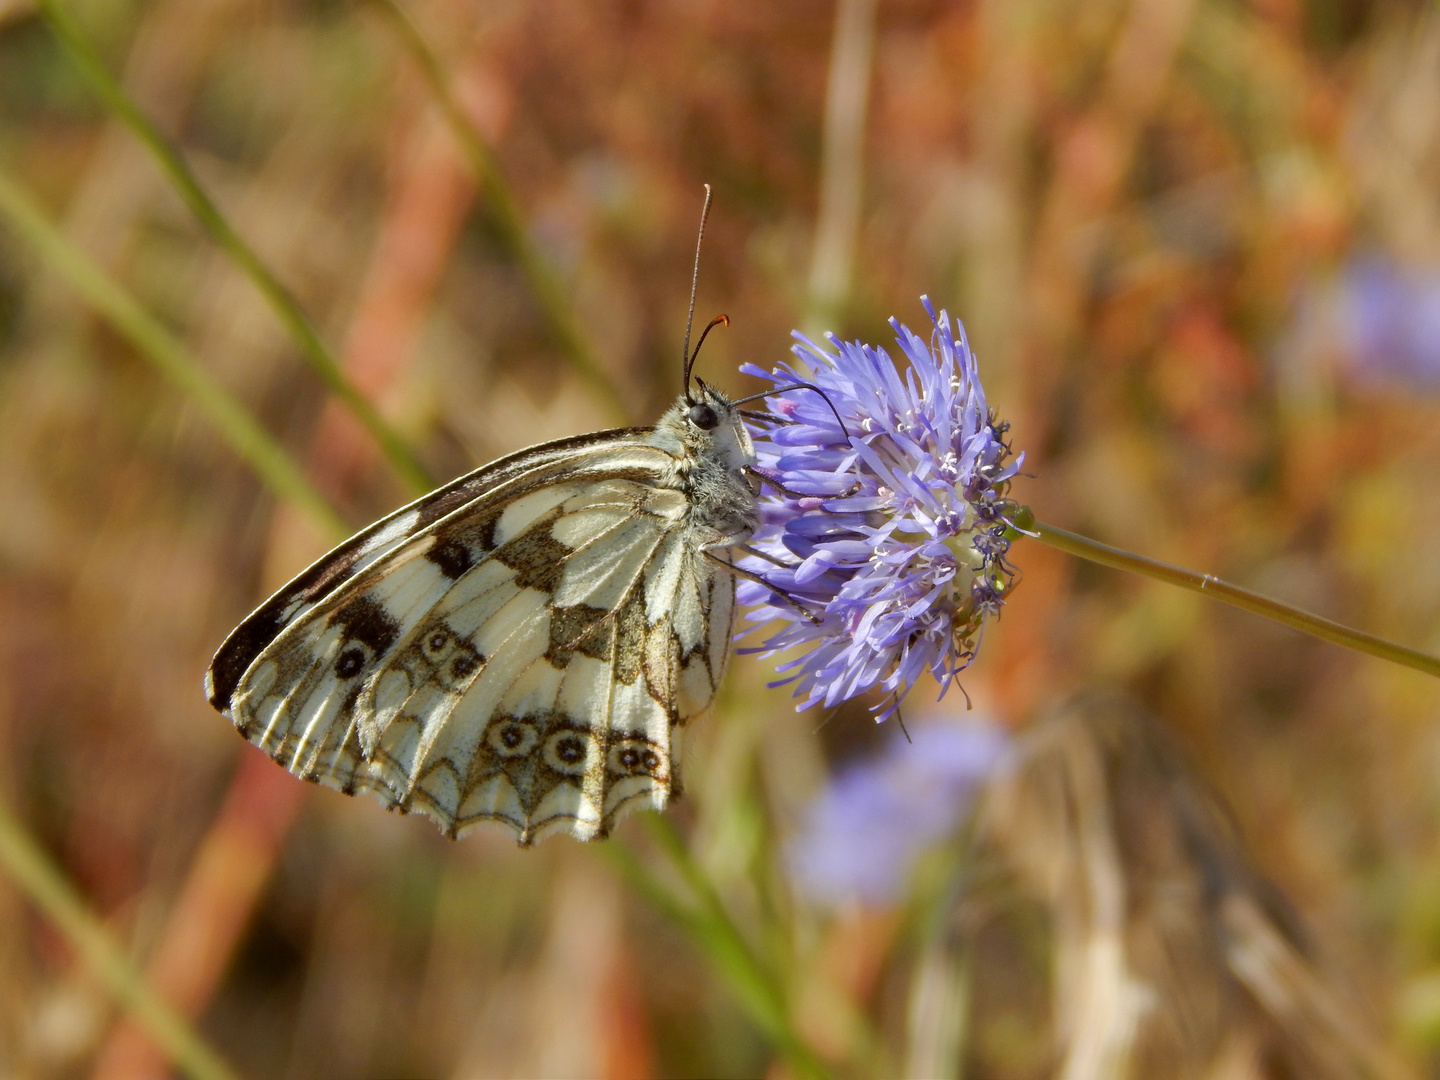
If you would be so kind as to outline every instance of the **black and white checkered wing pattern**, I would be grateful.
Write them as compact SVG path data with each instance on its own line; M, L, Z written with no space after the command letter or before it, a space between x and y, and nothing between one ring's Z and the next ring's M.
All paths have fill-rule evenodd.
M485 820L507 824L525 844L560 830L585 840L605 833L626 808L663 805L677 784L679 727L711 704L728 659L734 607L734 576L701 550L703 541L690 533L686 494L665 482L675 472L674 456L644 441L649 429L628 429L540 446L490 465L382 520L318 562L243 622L218 651L206 682L210 699L244 735L295 774L347 792L371 791L393 809L430 815L452 837Z

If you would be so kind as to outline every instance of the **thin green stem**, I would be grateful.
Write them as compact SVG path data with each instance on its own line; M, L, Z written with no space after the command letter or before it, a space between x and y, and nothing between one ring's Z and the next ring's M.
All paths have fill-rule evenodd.
M821 1080L832 1075L829 1068L796 1030L781 982L758 958L723 905L713 885L694 861L672 823L661 814L647 814L644 819L656 844L668 857L697 902L691 907L675 898L672 890L660 882L631 849L612 839L602 852L638 892L681 927L700 945L750 1018L776 1046L796 1075Z
M137 350L137 354L189 395L234 451L248 463L277 496L294 504L330 534L342 537L351 531L327 501L305 477L290 455L227 390L210 376L191 353L47 219L20 186L0 170L0 219L31 244L50 265Z
M140 970L128 959L101 923L90 913L72 885L6 806L0 803L0 863L33 903L60 929L90 969L98 975L121 1005L129 1010L176 1065L195 1080L235 1080L237 1073L149 986Z
M426 79L474 175L488 197L488 210L504 245L523 273L560 350L575 372L590 385L619 423L632 420L627 404L596 359L574 317L567 293L556 273L534 243L515 198L502 173L493 150L462 109L452 91L448 74L416 25L396 0L375 0L379 7L390 19L402 41Z
M673 895L672 891L659 881L630 846L617 838L602 844L592 845L589 849L601 857L644 899L666 917L692 934L696 932L698 921L693 913Z
M1013 517L1017 527L1044 543L1068 553L1108 567L1127 571L1178 586L1273 620L1323 640L1435 676L1440 678L1440 658L1351 628L1223 581L1211 575L1196 572L1128 552L1036 520L1027 507Z
M371 403L350 383L296 299L240 235L201 186L186 162L118 83L61 0L38 0L38 7L66 53L110 111L128 127L149 152L200 223L252 281L300 347L303 356L327 386L373 436L395 469L416 492L429 491L435 484L402 437L379 414Z
M771 1036L784 1040L788 1012L779 982L755 954L731 918L713 885L693 859L673 823L663 815L651 814L644 819L652 838L672 863L698 902L698 921L710 931L715 952L723 958L723 965L735 983L745 987L747 997L756 1008L757 1015Z

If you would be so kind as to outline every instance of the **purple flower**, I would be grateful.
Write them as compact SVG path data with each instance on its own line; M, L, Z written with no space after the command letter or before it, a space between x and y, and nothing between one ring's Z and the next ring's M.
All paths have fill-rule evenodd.
M940 722L915 726L912 743L896 736L879 756L853 765L839 773L808 808L802 829L788 847L788 864L798 889L815 900L838 904L854 898L873 904L893 902L902 894L914 864L924 849L954 831L968 811L978 786L1006 761L1012 745L1003 728L993 724L970 722L960 724Z
M1348 342L1358 372L1376 379L1404 382L1417 387L1440 388L1440 267L1407 267L1393 261L1372 256L1353 260L1345 270L1341 285Z
M1360 382L1404 387L1432 392L1440 388L1440 264L1406 264L1382 252L1353 255L1335 274L1306 283L1299 295L1293 320L1278 344L1276 356L1283 383L1307 378L1315 367L1345 369Z
M828 707L879 684L888 694L876 710L881 721L893 713L918 678L928 671L945 687L975 657L985 618L998 612L1014 578L1007 561L1008 485L1021 463L1003 440L1007 426L990 415L963 329L956 338L948 316L921 298L934 327L929 344L892 318L899 348L911 365L903 377L885 350L828 336L830 351L796 332L798 368L783 364L769 374L750 364L741 369L784 386L805 381L824 392L796 388L766 399L778 422L756 444L761 475L777 484L762 501L762 524L751 544L766 557L748 557L740 565L768 582L740 581L740 601L752 607L751 622L783 624L752 652L799 651L778 669L795 683L801 709L823 701Z

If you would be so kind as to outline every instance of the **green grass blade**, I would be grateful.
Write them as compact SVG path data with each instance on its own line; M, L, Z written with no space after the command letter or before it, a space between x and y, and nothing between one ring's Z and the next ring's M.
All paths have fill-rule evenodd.
M236 453L247 462L277 496L294 504L330 534L341 538L352 531L326 500L305 477L290 455L223 386L207 373L193 356L160 322L137 303L45 218L32 199L6 174L0 170L0 216L137 350L137 354L189 395Z
M829 1068L794 1026L785 991L778 977L760 961L722 904L714 886L696 864L669 819L655 813L643 815L652 836L694 894L697 904L685 905L647 869L634 852L615 839L607 843L602 853L638 893L683 929L709 959L749 1018L773 1042L795 1076L818 1080L832 1076Z
M27 897L60 929L82 959L182 1071L196 1080L236 1080L237 1075L185 1020L151 989L140 970L129 960L100 921L89 910L64 875L6 806L0 803L0 863Z
M371 403L349 382L296 299L238 233L202 187L182 157L141 110L107 68L61 0L38 0L38 8L67 54L108 109L134 134L153 156L159 167L215 242L228 253L255 285L300 347L303 356L328 387L373 436L394 468L417 493L431 489L435 484L403 438L380 416Z
M509 253L523 273L554 338L572 369L591 386L618 424L633 420L625 400L598 362L577 323L560 280L532 240L521 211L489 145L461 109L452 92L447 73L413 21L395 0L377 0L379 8L389 16L400 38L426 78L466 160L488 199L488 210Z

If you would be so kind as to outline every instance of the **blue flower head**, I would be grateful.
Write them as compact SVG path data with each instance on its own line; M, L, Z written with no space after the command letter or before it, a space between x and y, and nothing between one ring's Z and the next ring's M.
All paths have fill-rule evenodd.
M984 784L1009 764L1014 746L1002 726L982 721L962 724L943 722L916 725L912 742L895 736L881 754L850 765L833 778L807 809L799 832L787 846L787 865L798 889L814 900L837 905L856 899L873 904L896 904L904 894L911 872L925 849L953 834Z
M1341 277L1342 338L1349 347L1356 368L1362 376L1432 390L1440 385L1440 271L1433 267L1409 267L1375 255L1352 260Z
M762 503L762 524L751 543L764 557L748 556L740 565L769 584L742 579L739 593L753 623L780 623L754 653L799 652L780 667L805 706L837 703L878 685L888 692L876 718L888 718L922 673L929 672L945 687L974 659L986 617L998 613L1015 575L1007 563L1008 485L1022 461L1003 440L1007 427L990 414L962 326L957 339L947 314L921 298L934 327L929 343L892 318L897 344L911 366L903 377L885 350L827 335L829 349L796 332L798 368L785 363L768 373L750 364L741 369L781 386L803 381L823 391L787 390L766 400L777 422L756 443L760 474L773 485Z

